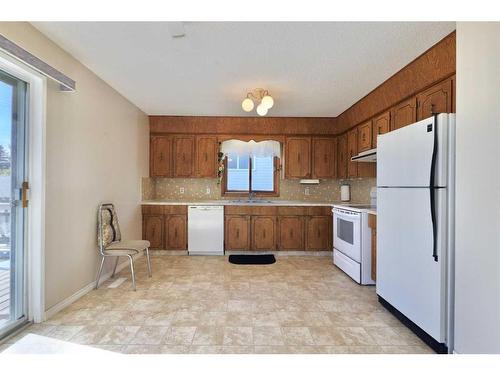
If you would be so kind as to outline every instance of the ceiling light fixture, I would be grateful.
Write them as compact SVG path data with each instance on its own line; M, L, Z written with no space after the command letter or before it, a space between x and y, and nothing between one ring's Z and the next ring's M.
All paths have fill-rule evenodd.
M274 100L271 96L268 91L260 88L257 88L250 92L248 92L246 98L243 100L241 105L243 110L246 112L250 112L254 109L255 105L254 101L259 103L256 108L257 115L264 116L268 113L268 110L272 108L274 104Z

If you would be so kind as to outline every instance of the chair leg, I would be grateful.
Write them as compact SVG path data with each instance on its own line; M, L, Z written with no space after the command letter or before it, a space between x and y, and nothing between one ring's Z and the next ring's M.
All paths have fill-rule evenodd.
M149 249L147 248L145 249L146 253L147 263L148 269L148 273L149 277L152 277L151 265L150 260Z
M119 257L118 255L116 258L114 267L113 272L111 276L111 278L114 278L116 271L118 263Z
M132 286L134 291L136 291L136 287L135 276L133 262L133 257L130 255L126 255L128 256L130 261L130 265L132 281Z
M105 258L103 255L102 257L98 272L95 285L95 289L98 289L99 282L102 272L105 259Z

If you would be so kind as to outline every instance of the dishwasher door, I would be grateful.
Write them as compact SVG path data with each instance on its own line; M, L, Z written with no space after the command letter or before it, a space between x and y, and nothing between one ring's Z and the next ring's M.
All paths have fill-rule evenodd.
M224 206L188 206L188 251L189 255L224 255Z

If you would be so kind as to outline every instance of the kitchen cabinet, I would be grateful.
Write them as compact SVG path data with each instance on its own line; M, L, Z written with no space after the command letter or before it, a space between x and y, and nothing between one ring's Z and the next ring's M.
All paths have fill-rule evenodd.
M165 224L165 248L169 250L187 250L187 217L184 215L170 215L166 217Z
M196 137L196 165L195 169L197 177L211 177L216 178L218 165L217 164L218 144L216 136L200 136Z
M311 216L307 218L306 231L306 250L311 251L332 250L332 245L331 241L332 235L332 220L331 216Z
M338 154L337 173L337 177L343 179L347 178L347 157L348 153L347 140L347 134L342 134L338 139Z
M369 214L368 217L368 226L370 227L371 231L371 277L375 282L376 280L376 262L377 258L376 237L376 221L377 217L373 214Z
M194 177L195 144L194 136L186 135L181 135L173 137L173 177Z
M358 135L357 128L352 128L347 134L347 177L350 178L354 177L358 177L358 162L351 161L351 157L357 155Z
M251 245L251 249L260 251L267 250L276 250L276 216L253 216L251 219L251 239L252 237Z
M452 80L448 79L424 91L417 95L417 121L430 117L436 113L450 113L453 111L452 106Z
M309 178L311 175L311 138L307 137L287 137L285 145L285 177L292 179Z
M383 134L384 134L390 131L390 125L391 113L392 112L388 111L381 114L373 119L372 132L373 139L372 140L372 147L375 148L377 147L377 136Z
M171 177L172 173L172 140L170 136L151 136L150 141L150 177Z
M250 215L225 215L225 250L250 250Z
M337 151L337 142L336 138L320 138L316 137L312 139L312 178L325 179L334 178L336 177L337 157L336 159Z
M360 152L370 150L372 147L372 121L370 120L358 126L358 143L357 152L360 153Z
M392 122L391 126L391 130L396 130L407 125L409 125L415 122L417 118L416 111L417 104L415 96L411 98L406 100L393 107L391 111L391 118Z
M162 215L143 215L143 239L150 241L150 249L163 249L163 226L164 220Z
M305 235L304 226L304 217L300 216L278 216L278 250L293 251L304 250L304 239Z

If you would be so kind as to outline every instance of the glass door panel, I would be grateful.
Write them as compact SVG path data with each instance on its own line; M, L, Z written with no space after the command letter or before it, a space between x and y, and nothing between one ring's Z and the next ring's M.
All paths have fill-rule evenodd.
M25 235L25 211L22 199L22 189L26 171L25 123L27 83L0 71L0 337L26 320L25 265L24 239Z

